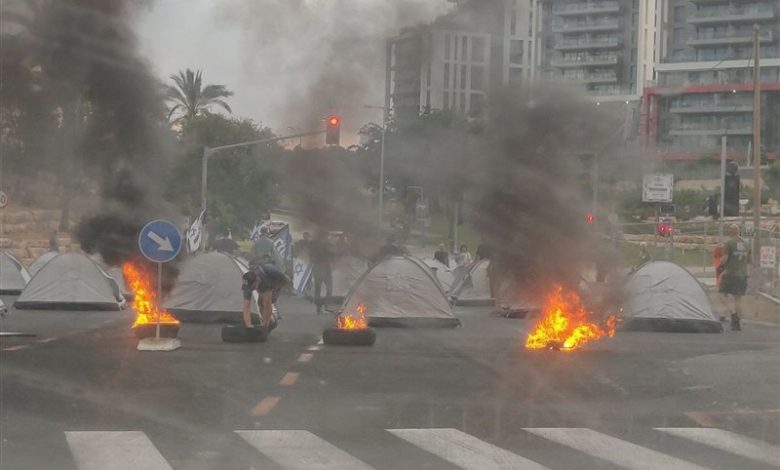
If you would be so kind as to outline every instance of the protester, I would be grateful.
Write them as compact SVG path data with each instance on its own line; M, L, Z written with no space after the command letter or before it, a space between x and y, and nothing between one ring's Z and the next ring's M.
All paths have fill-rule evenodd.
M467 266L471 264L473 260L472 256L468 249L468 245L462 244L460 247L459 251L455 256L455 261L457 266L459 267L463 266Z
M258 292L258 305L261 316L261 326L268 329L272 329L277 325L273 306L283 288L292 282L279 268L271 264L261 264L256 260L250 263L250 268L242 277L242 285L243 299L242 311L244 324L248 329L253 327L251 319L250 306L253 291Z
M252 247L252 254L254 258L271 260L269 261L276 265L279 269L284 267L284 263L279 254L272 239L270 237L270 232L267 226L262 226L260 229L260 235L257 241L255 241Z
M449 267L449 254L444 244L440 244L437 249L434 253L434 259L445 265Z
M302 235L302 239L295 243L294 248L294 257L305 258L309 257L309 253L311 242L310 232L304 231Z
M490 246L483 242L478 245L476 253L477 260L490 259L492 252Z
M722 277L719 288L722 302L731 315L731 329L735 331L741 331L741 299L746 293L748 270L748 265L750 261L751 251L748 243L740 237L740 230L738 225L732 223L728 228L729 239L723 246L723 261L718 267L718 273L722 272ZM733 310L729 304L729 296L733 296Z
M398 244L395 236L390 234L387 238L385 243L378 251L370 260L372 264L377 263L383 259L389 256L403 256L407 254L405 249Z
M335 247L335 255L338 257L346 256L349 252L349 247L344 233L340 233L338 236Z
M316 313L321 314L324 306L328 304L332 297L333 284L332 275L332 265L333 253L329 244L326 233L323 232L318 234L316 240L310 244L310 258L312 269L312 273L314 292L314 301L316 308ZM326 296L323 300L321 296L321 288L324 283L326 290Z
M652 256L649 251L647 242L640 242L640 252L638 261L635 267L635 269L648 262L652 261Z
M49 250L54 252L58 252L59 250L58 231L54 230L49 240Z

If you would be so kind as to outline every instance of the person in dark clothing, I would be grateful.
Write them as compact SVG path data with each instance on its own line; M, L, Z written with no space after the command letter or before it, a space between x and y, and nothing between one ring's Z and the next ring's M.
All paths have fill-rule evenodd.
M258 293L258 304L261 316L261 327L272 328L276 325L273 313L273 305L283 288L292 281L279 269L272 264L257 264L253 262L250 266L250 270L242 276L243 303L242 310L244 324L248 329L253 327L251 319L250 306L253 291Z
M492 254L492 250L490 248L486 243L482 243L477 246L476 254L477 260L490 259Z
M445 265L449 267L449 254L444 244L440 244L437 249L434 253L434 259Z
M378 263L385 258L391 256L405 256L407 253L402 247L397 244L395 236L391 235L387 238L386 242L374 256L371 260L372 264Z
M333 283L332 278L332 265L333 253L325 234L318 234L317 238L310 246L310 258L312 269L312 273L314 292L314 300L317 314L321 314L324 306L328 304L332 296ZM326 296L323 300L321 296L321 288L324 283L326 290Z
M58 230L54 230L49 240L49 251L59 252L58 234Z

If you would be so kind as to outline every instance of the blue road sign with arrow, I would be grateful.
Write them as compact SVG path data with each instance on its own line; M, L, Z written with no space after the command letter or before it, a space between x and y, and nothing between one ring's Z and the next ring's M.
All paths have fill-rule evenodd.
M145 225L140 233L138 242L140 250L145 257L151 261L158 263L163 263L168 262L174 259L180 251L182 244L181 234L176 226L170 222L165 220L154 220Z

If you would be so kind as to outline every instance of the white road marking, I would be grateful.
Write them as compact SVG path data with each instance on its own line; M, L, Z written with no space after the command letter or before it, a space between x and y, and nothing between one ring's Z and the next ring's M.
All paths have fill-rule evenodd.
M572 448L592 456L632 470L653 470L664 469L687 470L705 470L705 468L684 460L585 428L524 428L527 432Z
M653 428L659 431L722 450L745 458L762 462L776 466L780 466L780 446L776 446L766 442L719 429L709 428Z
M310 353L303 353L299 356L298 361L304 363L308 362L312 359L313 355Z
M322 337L321 336L316 344L319 345L323 345L324 343L324 341Z
M168 463L153 444L143 432L137 431L99 432L90 431L86 432L66 432L66 438L79 470L172 470Z
M400 438L437 456L465 470L542 470L547 468L533 461L529 460L455 429L443 428L441 429L392 429L388 431Z
M373 470L370 466L362 461L355 458L330 443L307 431L301 430L271 430L267 431L235 431L247 442L275 462L290 470Z

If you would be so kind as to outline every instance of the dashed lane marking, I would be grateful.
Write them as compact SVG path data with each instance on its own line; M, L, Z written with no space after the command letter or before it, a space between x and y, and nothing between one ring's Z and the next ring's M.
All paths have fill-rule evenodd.
M320 345L312 345L314 346L310 346L306 349L309 351L318 351L322 350L322 346Z
M298 359L298 362L306 363L310 361L312 359L313 355L310 353L302 353Z
M2 351L8 352L21 350L29 347L29 345L17 345L19 346L14 346L6 348L3 348Z
M269 396L262 399L251 411L251 415L257 417L264 416L271 412L281 399L281 397L277 396Z
M299 377L299 373L295 372L289 372L284 375L284 376L280 382L281 387L282 386L290 386L294 385L297 381Z
M37 340L35 341L38 343L48 343L54 341L58 339L57 337L47 337L49 338L45 338Z

